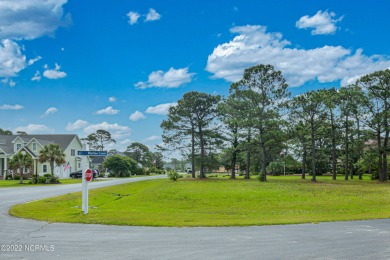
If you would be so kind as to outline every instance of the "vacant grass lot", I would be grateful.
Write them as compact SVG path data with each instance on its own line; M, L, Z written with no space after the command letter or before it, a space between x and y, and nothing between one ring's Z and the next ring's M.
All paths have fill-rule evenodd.
M299 176L279 177L269 177L268 182L262 183L255 179L249 181L240 179L232 180L220 178L203 180L180 179L176 182L165 180L145 181L94 190L89 191L90 210L88 215L84 215L81 211L81 193L70 194L62 196L15 206L9 211L12 215L51 222L63 222L94 223L120 225L163 226L232 226L282 224L365 219L390 218L390 183L380 184L370 180L331 181L329 177L319 177L318 183L312 183L308 180L301 180Z

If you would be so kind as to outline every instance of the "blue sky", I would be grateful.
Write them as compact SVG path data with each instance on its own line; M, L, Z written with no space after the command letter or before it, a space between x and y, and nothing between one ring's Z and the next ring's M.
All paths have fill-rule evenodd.
M131 142L143 142L151 148L162 141L160 125L168 109L186 92L194 90L227 96L230 83L241 78L243 69L260 63L271 64L283 72L294 95L312 89L350 84L361 75L390 67L390 23L388 13L390 6L388 1L259 1L251 0L181 1L177 0L157 1L123 0L105 1L27 0L6 0L0 2L0 128L15 132L21 130L31 134L45 133L74 133L82 137L102 128L111 132L118 143L108 148L123 151Z

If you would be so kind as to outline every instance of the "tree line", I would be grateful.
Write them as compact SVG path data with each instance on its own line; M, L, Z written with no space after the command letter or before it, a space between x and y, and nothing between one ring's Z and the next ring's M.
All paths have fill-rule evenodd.
M116 150L111 150L108 152L109 156L104 160L103 167L108 169L117 177L127 177L131 174L139 174L162 173L164 165L162 153L158 152L153 152L144 144L137 142L132 142L123 153ZM108 144L117 142L113 139L110 132L99 128L95 133L90 133L87 137L80 139L83 141L93 150L99 150L103 151Z
M363 173L368 172L383 182L388 180L388 171L390 100L390 70L379 71L360 77L355 83L338 88L312 90L292 97L282 73L270 65L258 65L245 70L242 79L232 84L227 97L193 91L184 94L176 106L170 108L167 117L161 124L164 147L158 147L163 151L178 150L192 162L192 177L196 177L195 170L199 170L199 177L204 178L207 171L222 165L231 170L231 178L235 178L237 170L245 171L245 178L249 179L252 172L258 174L261 181L267 181L267 174L280 174L281 170L300 174L304 179L308 173L312 176L312 181L316 181L316 175L331 173L334 180L338 174L342 174L345 180L356 176L361 179Z

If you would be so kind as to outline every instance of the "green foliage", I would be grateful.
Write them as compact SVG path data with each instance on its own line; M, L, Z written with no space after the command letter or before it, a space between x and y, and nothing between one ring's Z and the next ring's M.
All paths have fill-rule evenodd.
M163 130L163 142L173 149L181 150L185 155L189 149L190 150L193 176L194 178L195 166L195 147L197 147L199 152L200 172L201 179L205 177L205 168L206 158L209 154L205 152L214 149L220 137L219 132L215 124L214 124L217 113L217 106L221 96L216 96L204 93L193 91L185 93L176 106L170 107L167 119L162 122L161 127Z
M279 161L273 161L275 162L271 162L267 167L267 172L271 175L275 176L282 175L284 171L284 166L283 162Z
M51 175L54 176L54 164L59 165L63 164L67 161L65 161L66 156L58 144L50 144L48 145L43 147L43 148L39 153L39 162L42 163L49 162L50 164L51 171Z
M23 180L27 180L29 178L26 176L21 176L15 175L14 178L14 180L21 180L19 179L23 178Z
M173 181L177 181L177 179L184 177L175 171L169 171L167 175L169 179Z
M47 178L46 179L46 183L53 184L59 184L60 182L58 176L55 176L53 175Z
M131 158L138 163L141 163L143 167L147 167L152 165L153 163L152 154L147 146L143 144L138 142L135 142L130 144L127 148L125 152L126 155Z
M149 174L165 174L165 170L161 170L156 168L157 167L151 167L147 170L149 170Z
M47 178L51 178L51 177L50 173L48 177L42 176L38 176L38 180L35 175L34 177L33 177L31 181L32 184L45 184L47 179Z
M103 164L105 168L108 168L111 174L116 177L128 177L135 171L137 167L137 163L132 159L131 158L119 155L114 155L106 158Z
M282 75L281 71L275 70L273 66L260 64L244 70L244 74L242 80L232 84L230 88L230 93L234 100L235 109L239 111L237 123L247 129L247 142L249 146L247 148L248 157L247 162L248 166L246 171L249 176L250 162L249 154L251 151L251 135L256 129L256 143L260 144L261 166L262 173L261 180L266 182L266 165L270 158L270 149L277 144L281 143L283 136L281 129L284 123L281 117L281 113L286 106L286 102L290 95L288 90L286 81Z
M24 154L21 152L20 152L12 156L10 163L10 168L13 169L13 170L15 174L19 169L20 177L14 175L14 179L16 179L16 177L19 177L20 181L20 183L23 183L24 175L23 177L25 169L28 168L31 170L32 170L33 165L33 161L31 156L30 155L26 153Z
M8 130L4 130L0 128L0 135L12 135L13 134L12 131Z
M80 139L84 141L89 145L90 149L100 150L104 150L104 148L107 144L112 143L116 143L116 141L111 137L111 133L105 130L100 129L96 131L96 133L89 134L86 138L84 138Z

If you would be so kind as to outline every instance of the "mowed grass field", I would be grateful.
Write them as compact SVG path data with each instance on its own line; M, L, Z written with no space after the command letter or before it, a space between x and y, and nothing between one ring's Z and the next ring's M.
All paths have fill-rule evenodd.
M270 176L265 184L256 179L248 180L239 179L233 180L225 178L211 178L204 180L181 179L175 183L167 179L161 180L143 181L89 191L89 214L85 216L81 210L81 193L76 193L14 206L9 212L15 216L29 218L51 222L93 223L117 225L158 226L237 226L306 223L384 218L390 218L390 183L381 184L367 179L360 181L356 179L347 181L339 180L331 182L330 177L319 177L317 183L312 183L310 179L301 180L299 176L284 176L274 177Z

